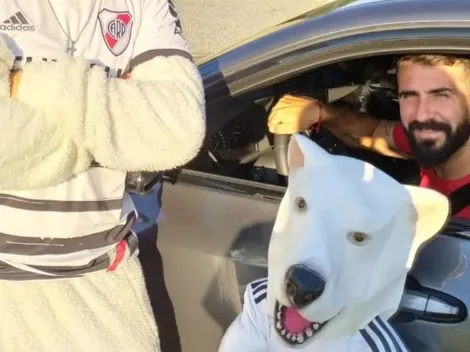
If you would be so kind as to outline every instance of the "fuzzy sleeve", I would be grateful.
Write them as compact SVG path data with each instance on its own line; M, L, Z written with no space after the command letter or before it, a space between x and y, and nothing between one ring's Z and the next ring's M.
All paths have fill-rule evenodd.
M46 187L60 183L87 169L91 163L91 159L87 152L77 146L69 134L64 130L60 121L60 115L35 108L9 97L10 93L10 71L13 66L13 56L0 36L0 123L2 127L0 131L0 190L26 190Z
M188 162L197 154L202 144L205 132L205 106L202 81L196 66L188 59L177 56L164 57L158 56L135 67L132 72L132 78L127 80L106 77L105 73L97 67L90 69L82 58L68 58L55 62L38 62L25 65L18 93L18 99L34 107L40 107L47 111L61 111L61 127L73 138L74 142L92 156L95 161L107 168L129 171L156 171L172 169Z

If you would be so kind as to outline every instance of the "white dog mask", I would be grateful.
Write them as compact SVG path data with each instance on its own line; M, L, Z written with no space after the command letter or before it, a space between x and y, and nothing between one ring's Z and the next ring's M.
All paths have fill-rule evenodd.
M299 134L292 136L288 149L289 185L279 208L270 243L268 258L268 313L273 320L273 333L281 341L292 347L302 347L318 339L330 339L352 334L363 328L378 314L387 319L397 311L402 295L407 274L421 245L439 232L447 221L451 205L446 197L433 190L403 185L372 165L357 159L329 154L309 139Z

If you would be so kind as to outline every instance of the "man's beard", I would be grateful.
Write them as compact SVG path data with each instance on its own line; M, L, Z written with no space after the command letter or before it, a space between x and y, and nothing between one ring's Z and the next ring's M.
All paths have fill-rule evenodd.
M411 151L416 162L423 167L428 168L435 167L443 164L451 158L460 148L466 144L470 136L470 123L468 118L464 118L461 123L457 126L456 130L452 132L452 128L449 124L432 120L424 122L412 121L405 130L408 137ZM438 147L435 146L436 141L433 139L417 141L414 132L420 130L440 131L444 133L444 141L442 145Z

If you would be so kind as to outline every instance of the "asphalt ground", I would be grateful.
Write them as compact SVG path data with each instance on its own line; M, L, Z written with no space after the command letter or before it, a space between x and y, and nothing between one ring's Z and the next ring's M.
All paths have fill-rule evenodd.
M173 0L179 13L185 37L189 44L194 57L202 57L222 50L263 30L329 2L329 0L253 0Z

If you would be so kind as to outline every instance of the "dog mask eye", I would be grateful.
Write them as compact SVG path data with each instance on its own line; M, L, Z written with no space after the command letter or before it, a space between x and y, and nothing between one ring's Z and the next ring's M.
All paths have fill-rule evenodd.
M350 232L348 235L348 237L349 241L358 246L361 246L366 244L370 238L367 234L360 232Z
M307 207L307 203L304 198L299 197L295 199L295 208L298 212L302 212L306 211Z

